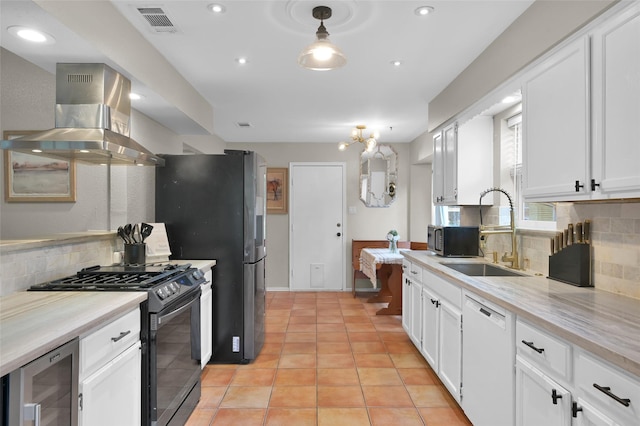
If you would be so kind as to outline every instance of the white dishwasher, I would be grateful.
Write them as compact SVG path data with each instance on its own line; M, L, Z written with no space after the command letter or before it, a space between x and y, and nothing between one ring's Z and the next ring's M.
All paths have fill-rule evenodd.
M212 315L213 311L212 284L212 269L208 269L204 274L206 280L207 281L201 284L201 322L200 326L201 332L201 370L207 364L211 357L213 352L213 324Z
M514 362L514 325L511 313L482 299L474 294L465 292L463 311L463 326L462 407L468 417L475 426L512 426L514 422L514 381L515 377Z

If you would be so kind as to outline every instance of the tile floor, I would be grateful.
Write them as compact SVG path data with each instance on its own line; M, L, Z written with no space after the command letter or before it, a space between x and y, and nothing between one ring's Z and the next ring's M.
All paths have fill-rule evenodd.
M202 397L186 426L217 425L355 426L364 425L440 425L445 426L472 425L403 331L400 316L376 316L375 312L385 305L366 303L366 294L355 298L349 293L327 292L268 292L267 297L266 330L265 345L255 361L247 365L207 365L202 375Z

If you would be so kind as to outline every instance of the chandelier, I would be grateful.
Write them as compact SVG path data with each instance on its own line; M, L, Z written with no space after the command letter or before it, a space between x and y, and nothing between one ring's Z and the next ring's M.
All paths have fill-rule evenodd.
M357 125L355 129L352 130L351 136L352 142L341 142L339 145L339 150L343 151L350 145L357 142L364 144L365 150L369 152L373 151L377 144L377 140L379 137L379 133L376 131L371 133L368 138L363 137L363 131L367 127L363 125Z
M318 71L324 71L338 68L346 64L346 57L340 49L328 40L329 34L324 25L323 21L331 17L332 13L331 7L323 6L318 6L313 9L312 13L313 17L321 21L320 25L316 33L316 41L305 48L300 54L298 58L298 64L305 68Z

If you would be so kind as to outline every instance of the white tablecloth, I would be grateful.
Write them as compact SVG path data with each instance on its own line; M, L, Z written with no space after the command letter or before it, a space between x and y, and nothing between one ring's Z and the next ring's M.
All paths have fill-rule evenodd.
M391 253L388 248L363 248L360 252L360 270L371 280L373 288L377 287L377 279L376 274L377 264L401 264L404 257L399 253Z

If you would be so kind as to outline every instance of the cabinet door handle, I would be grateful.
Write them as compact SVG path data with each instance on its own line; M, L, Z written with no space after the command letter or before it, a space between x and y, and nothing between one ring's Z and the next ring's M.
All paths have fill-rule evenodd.
M129 330L125 331L127 332L121 332L119 336L117 337L113 337L110 339L114 342L117 342L122 339L126 336L132 332Z
M440 302L438 300L434 299L430 299L431 303L435 305L437 309L438 306L439 308Z
M562 399L563 396L557 393L556 389L553 389L552 391L551 398L552 396L552 401L554 405L558 405L557 404L558 399Z
M580 181L578 180L576 180L575 183L575 192L580 192L580 188L584 188L584 185L580 185Z
M596 190L596 187L600 187L600 184L595 182L595 179L591 179L591 190L594 191Z
M577 418L577 413L583 411L582 407L578 407L577 402L573 402L572 405L572 416L573 418Z
M613 399L626 407L629 407L630 403L630 399L626 398L621 398L611 392L611 388L609 387L604 387L594 383L593 386L597 389Z
M522 340L522 343L539 353L540 353L544 352L544 348L538 348L532 343L534 343L533 341L529 342Z

